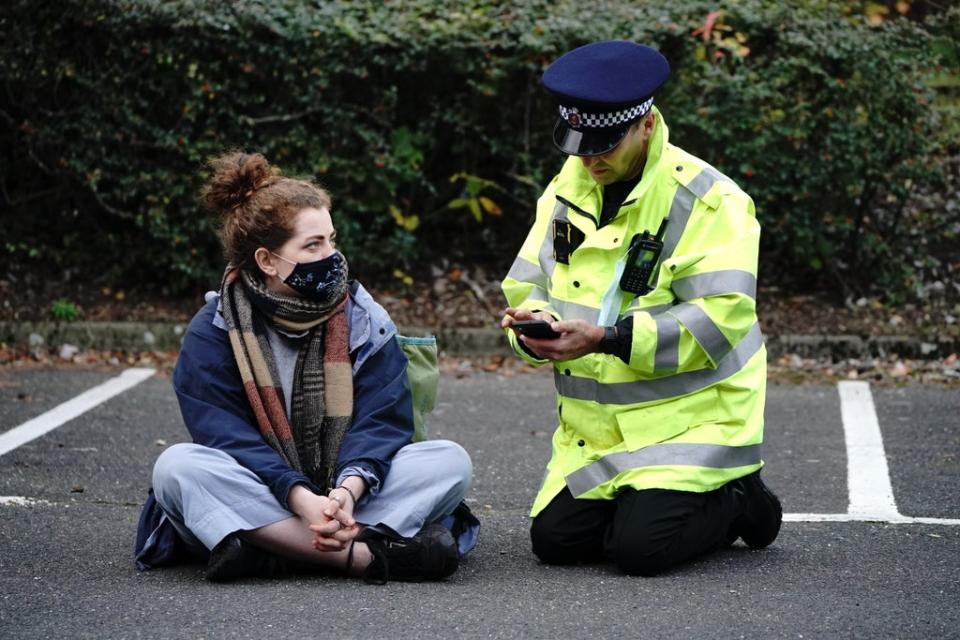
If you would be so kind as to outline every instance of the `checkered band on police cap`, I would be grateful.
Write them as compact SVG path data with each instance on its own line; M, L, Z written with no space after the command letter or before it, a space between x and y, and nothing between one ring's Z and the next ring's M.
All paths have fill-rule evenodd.
M583 128L598 129L615 127L643 116L649 111L653 103L653 96L642 103L620 111L600 113L583 113L576 107L559 106L559 112L561 117L569 126L579 129Z

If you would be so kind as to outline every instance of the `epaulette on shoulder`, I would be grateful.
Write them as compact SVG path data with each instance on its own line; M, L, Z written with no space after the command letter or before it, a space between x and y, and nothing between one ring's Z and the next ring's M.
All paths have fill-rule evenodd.
M676 164L672 169L672 175L676 181L713 210L719 206L723 195L730 193L738 189L735 183L728 177L706 163L698 163L684 159ZM719 184L719 188L713 188Z

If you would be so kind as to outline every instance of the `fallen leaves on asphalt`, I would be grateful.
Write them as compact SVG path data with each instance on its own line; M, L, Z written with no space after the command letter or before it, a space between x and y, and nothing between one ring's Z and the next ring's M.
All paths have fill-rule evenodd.
M160 372L170 372L175 364L178 352L145 351L139 352L101 350L73 348L69 350L39 347L11 346L0 342L0 368L71 368L112 369L116 368L141 367L155 368Z
M943 359L921 360L904 359L897 357L862 359L845 359L837 362L827 359L802 358L794 354L786 354L768 364L768 379L774 383L816 383L833 384L841 380L863 380L877 386L897 386L909 383L934 384L960 387L960 356L954 353Z

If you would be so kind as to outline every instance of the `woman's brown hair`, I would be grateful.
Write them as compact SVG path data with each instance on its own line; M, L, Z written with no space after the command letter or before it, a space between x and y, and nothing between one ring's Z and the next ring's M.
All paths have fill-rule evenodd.
M296 215L305 208L330 209L331 199L326 191L309 181L284 177L259 153L250 154L238 151L233 151L212 159L209 163L213 173L201 193L204 204L219 217L219 233L225 258L230 266L251 268L255 250L261 246L276 252L293 234Z

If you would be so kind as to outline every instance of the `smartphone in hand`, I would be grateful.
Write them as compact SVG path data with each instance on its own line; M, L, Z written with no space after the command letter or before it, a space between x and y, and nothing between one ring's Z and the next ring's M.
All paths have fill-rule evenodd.
M513 330L522 335L537 339L557 339L561 334L553 330L548 322L541 320L529 320L527 321L515 321L510 326Z

